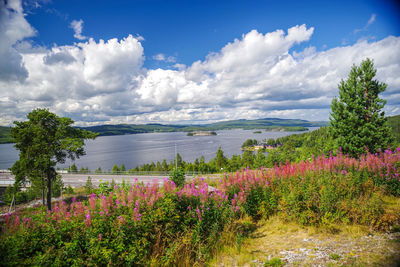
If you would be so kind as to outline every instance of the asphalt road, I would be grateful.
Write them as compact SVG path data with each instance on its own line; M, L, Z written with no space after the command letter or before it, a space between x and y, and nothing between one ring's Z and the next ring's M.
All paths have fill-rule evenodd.
M122 183L123 179L127 183L131 184L137 181L147 183L159 183L159 184L163 183L163 180L170 178L167 176L140 176L134 175L136 176L130 175L116 175L86 174L62 174L62 179L65 185L71 185L71 187L80 187L85 185L89 175L91 178L92 184L96 186L103 182L107 182L111 183L114 178L115 183Z
M107 182L111 183L113 179L117 183L122 183L123 179L127 183L133 184L136 180L140 182L149 183L153 183L155 182L160 184L164 182L162 180L170 178L167 176L149 176L127 175L119 175L97 174L61 174L63 182L66 186L71 185L71 187L80 187L85 185L89 175L92 181L93 185L97 186L103 182ZM14 183L14 176L10 173L4 172L0 172L0 187L6 187L9 185Z

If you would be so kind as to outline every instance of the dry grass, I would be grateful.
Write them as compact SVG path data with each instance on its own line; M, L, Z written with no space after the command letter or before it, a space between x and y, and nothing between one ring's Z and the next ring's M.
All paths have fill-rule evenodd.
M257 229L249 238L245 239L239 251L237 245L232 245L223 247L208 264L214 266L263 266L264 262L272 258L280 258L286 266L312 266L316 265L327 266L395 266L400 263L400 233L394 233L390 234L372 231L370 228L356 225L334 225L338 231L334 233L329 229L313 227L303 227L295 223L284 221L276 215L265 222L260 222Z

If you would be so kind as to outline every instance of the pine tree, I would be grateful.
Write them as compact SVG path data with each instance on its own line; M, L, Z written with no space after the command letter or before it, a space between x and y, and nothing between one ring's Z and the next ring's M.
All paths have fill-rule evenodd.
M60 117L46 109L38 109L34 110L27 115L27 121L14 121L15 126L11 130L11 135L14 140L16 149L19 150L19 160L13 164L12 171L19 182L27 179L33 183L37 183L39 179L43 187L42 193L44 197L44 185L47 184L47 206L49 211L51 208L52 184L56 178L57 173L55 169L56 163L65 163L67 157L73 160L85 154L83 146L86 139L94 139L97 135L91 132L72 127L73 122L70 118Z
M219 147L214 160L215 160L215 164L218 171L223 170L223 169L227 163L227 159L224 155L223 151L222 151L221 147Z
M391 132L386 119L382 110L386 102L377 96L386 90L387 85L374 79L376 72L373 63L370 59L365 59L359 67L353 66L347 80L342 80L339 85L339 98L334 98L331 105L331 115L330 119L332 136L336 139L336 145L342 148L343 152L352 156L357 156L366 152L366 148L371 153L377 152L380 148L385 149L390 144L391 138Z

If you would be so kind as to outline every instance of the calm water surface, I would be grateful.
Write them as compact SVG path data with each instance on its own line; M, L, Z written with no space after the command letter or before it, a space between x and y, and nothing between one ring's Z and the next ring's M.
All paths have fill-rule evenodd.
M129 169L142 164L161 161L166 158L167 162L174 160L176 144L177 152L182 156L183 160L192 162L197 158L204 156L206 161L214 158L219 146L224 152L225 156L230 157L234 154L241 154L241 146L248 138L260 140L279 137L302 132L268 132L264 131L260 134L254 134L254 130L246 130L237 129L233 130L225 130L217 131L217 136L187 136L184 132L161 133L151 133L127 135L115 136L103 136L86 142L86 155L75 161L78 168L87 167L92 171L100 167L104 170L110 170L114 164L120 165L123 164ZM16 151L12 144L0 144L0 169L6 169L11 167L18 158L18 151ZM68 161L58 167L67 167L71 165L72 161ZM312 130L318 129L314 127L309 129Z

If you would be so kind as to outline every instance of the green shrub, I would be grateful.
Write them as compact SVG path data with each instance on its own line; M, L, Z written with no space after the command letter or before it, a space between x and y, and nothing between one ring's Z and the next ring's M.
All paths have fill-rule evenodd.
M179 168L177 169L175 169L171 172L170 177L171 181L173 181L177 187L180 187L184 185L185 183L185 173L183 169Z

